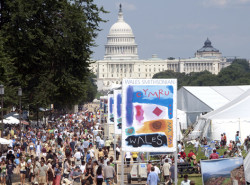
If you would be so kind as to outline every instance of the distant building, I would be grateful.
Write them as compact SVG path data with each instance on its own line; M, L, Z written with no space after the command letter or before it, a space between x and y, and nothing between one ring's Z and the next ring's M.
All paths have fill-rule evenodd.
M222 54L219 51L219 50L213 47L211 41L207 38L206 42L205 40L204 46L195 53L195 57L200 58L222 58Z
M158 55L152 55L152 58L147 60L139 60L138 54L137 45L135 41L135 37L131 28L124 20L121 5L118 15L118 19L116 23L111 26L109 33L107 37L107 43L105 46L105 53L104 60L99 60L94 63L90 65L91 70L96 74L97 78L97 82L98 90L108 90L112 88L121 84L123 78L152 78L154 74L163 71L168 70L172 70L176 72L182 72L186 73L195 72L199 72L207 70L214 74L218 74L221 69L222 68L227 66L226 60L219 51L213 47L211 42L208 38L205 42L203 47L196 52L194 58L184 59L161 59L156 56Z

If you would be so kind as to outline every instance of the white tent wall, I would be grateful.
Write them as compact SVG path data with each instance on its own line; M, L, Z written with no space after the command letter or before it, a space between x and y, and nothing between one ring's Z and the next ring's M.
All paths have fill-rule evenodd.
M250 153L249 151L245 159L244 160L244 168L245 178L248 183L250 183Z
M178 94L177 108L185 112L186 112L187 118L187 122L188 126L194 123L195 123L197 116L198 116L202 113L211 112L211 111L216 110L230 102L243 94L250 89L250 88L249 84L245 86L207 86L203 87L197 86L185 86L179 89L177 94Z
M180 126L181 131L183 129L187 129L187 120L186 113L185 112L178 109L177 110L177 124L181 125Z
M192 124L196 121L197 116L198 116L203 112L209 112L213 110L214 109L212 109L199 99L188 91L183 87L182 88L178 90L177 97L178 97L177 102L177 107L178 109L183 111L186 112L187 120L187 124L188 126Z
M177 141L178 141L182 140L183 136L181 131L180 124L177 123Z
M245 138L250 135L250 119L249 121L236 119L237 120L232 120L226 119L228 120L207 120L206 122L202 122L205 120L199 121L203 123L202 125L204 125L204 129L202 130L198 130L198 126L197 128L195 127L194 131L190 134L189 138L192 139L194 139L198 137L199 136L203 137L207 137L211 139L212 140L220 140L221 138L221 134L226 133L227 139L227 143L231 142L229 141L231 140L235 141L235 137L236 131L240 131L240 137L241 143L243 143ZM198 133L202 133L202 135L198 135Z

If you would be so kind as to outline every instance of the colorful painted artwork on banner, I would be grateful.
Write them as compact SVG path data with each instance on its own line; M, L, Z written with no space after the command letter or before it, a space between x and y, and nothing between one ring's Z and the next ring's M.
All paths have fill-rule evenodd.
M226 185L233 184L244 185L246 184L243 164L243 160L242 156L237 158L226 158L214 160L201 160L201 167L203 183L205 185L212 185L217 184Z
M114 122L114 110L113 112L114 108L114 99L113 94L108 94L108 122L109 124L113 124Z
M123 82L122 98L123 96L122 113L123 111L122 120L122 148L126 151L134 151L151 152L155 151L160 152L173 152L176 148L175 137L176 139L176 111L177 79L124 79Z
M114 118L115 130L115 134L121 134L122 124L122 90L114 90Z

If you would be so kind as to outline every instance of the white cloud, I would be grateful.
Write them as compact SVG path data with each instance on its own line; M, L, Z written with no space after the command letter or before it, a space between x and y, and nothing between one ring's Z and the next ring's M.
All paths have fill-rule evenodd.
M250 0L203 0L202 2L204 6L213 6L220 7L224 7L232 5L236 5L243 4L243 5L249 3L250 3Z
M191 23L187 24L183 24L171 25L167 27L167 30L181 30L185 29L192 30L215 30L219 29L219 26L216 24L204 24L194 23Z
M132 3L125 2L121 2L121 3L116 3L116 6L119 7L120 5L121 4L122 5L122 9L129 11L135 11L136 10L136 6Z

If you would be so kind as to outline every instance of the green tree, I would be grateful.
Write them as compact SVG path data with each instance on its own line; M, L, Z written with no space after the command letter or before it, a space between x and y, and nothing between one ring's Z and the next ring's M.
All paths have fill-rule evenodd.
M7 0L1 4L2 8L1 13L1 31L6 40L4 44L5 49L12 60L18 80L18 85L22 86L25 95L24 99L28 102L30 106L35 108L53 103L59 107L69 107L82 101L91 100L90 91L92 92L94 87L89 81L90 71L88 70L90 57L92 53L92 49L95 45L94 39L95 39L99 30L99 23L105 21L100 18L99 13L106 13L101 6L100 8L90 0L63 0L59 1L45 0L36 0L32 1L20 0Z
M178 88L182 87L183 86L217 86L222 85L220 86L233 85L250 85L250 72L249 63L247 60L243 59L237 59L233 61L231 65L221 70L218 75L215 75L207 71L197 72L193 72L188 74L176 72L168 70L163 72L160 72L154 75L153 78L174 78L178 79Z
M14 68L13 64L11 60L4 50L3 43L4 45L4 39L0 32L0 84L4 85L5 94L4 95L4 105L5 111L7 107L14 106L17 102L17 87L15 87L15 81Z

